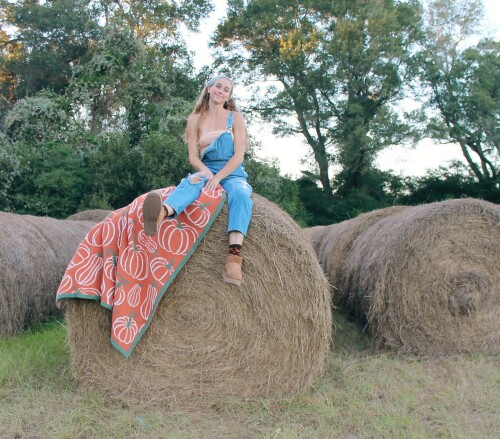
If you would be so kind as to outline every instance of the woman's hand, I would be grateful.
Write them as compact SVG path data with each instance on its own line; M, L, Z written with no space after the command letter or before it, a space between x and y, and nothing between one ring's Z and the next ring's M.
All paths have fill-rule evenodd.
M216 176L212 176L212 178L209 178L205 184L205 188L208 190L213 191L217 189L217 187L220 183L220 179Z
M197 176L198 175L207 179L208 180L212 179L214 176L214 174L207 168L197 172Z

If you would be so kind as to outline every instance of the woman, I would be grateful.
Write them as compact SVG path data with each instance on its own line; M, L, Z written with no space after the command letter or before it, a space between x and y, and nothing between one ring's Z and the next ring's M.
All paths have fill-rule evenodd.
M200 195L202 188L213 191L220 184L227 193L228 199L228 218L229 250L223 275L224 282L240 285L242 280L241 265L242 260L241 253L242 244L247 232L250 221L253 203L251 199L252 188L246 181L247 175L242 165L247 142L245 122L232 97L233 83L228 77L218 76L209 81L202 91L188 120L185 132L190 164L198 171L194 174L188 175L165 200L162 200L160 193L156 191L150 192L145 199L143 209L145 233L151 236L157 233L159 223L166 217L171 217L179 214Z

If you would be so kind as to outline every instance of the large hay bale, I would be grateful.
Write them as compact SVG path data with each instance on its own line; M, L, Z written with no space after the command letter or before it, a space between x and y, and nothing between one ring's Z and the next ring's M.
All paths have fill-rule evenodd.
M328 226L320 225L318 226L309 227L301 229L303 233L307 240L309 240L315 251L315 253L322 240L323 236L328 230Z
M483 353L498 353L500 348L500 206L475 199L460 199L423 205L402 210L371 225L353 242L342 266L340 288L351 297L360 314L365 315L370 329L378 343L403 351L433 356L468 352Z
M68 222L51 218L0 212L0 334L12 334L34 323L46 321L58 313L55 304L55 293L67 266L82 239L95 223L87 222Z
M67 220L76 221L88 221L99 222L104 220L112 211L100 209L92 209L90 210L86 210L78 212L66 218Z
M243 263L244 283L239 287L222 282L222 272L227 251L227 206L223 209L194 253L164 295L148 328L129 359L125 359L110 343L110 312L95 302L80 299L68 300L66 314L72 371L83 387L92 387L112 398L136 405L204 405L220 398L235 396L242 399L266 397L270 398L291 396L309 387L318 377L324 365L329 348L331 325L330 299L327 282L311 248L292 219L274 204L254 194L254 211L250 230L243 247Z
M351 312L355 310L347 293L347 289L342 284L342 273L344 269L346 258L351 249L353 242L369 227L382 219L408 208L407 206L393 206L387 208L375 210L370 212L364 213L352 219L320 228L313 228L312 233L309 234L309 239L314 249L331 287L333 303Z

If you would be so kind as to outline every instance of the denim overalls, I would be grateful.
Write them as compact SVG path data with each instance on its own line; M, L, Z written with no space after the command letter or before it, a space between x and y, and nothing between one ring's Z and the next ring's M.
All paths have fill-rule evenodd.
M232 173L219 182L227 193L228 201L228 232L237 231L246 236L250 221L253 203L251 199L252 189L246 180L247 175L242 165L239 165ZM226 131L222 133L205 148L201 159L214 175L224 167L227 162L234 154L234 143L232 135L232 128L234 113L230 111L226 126ZM207 180L206 178L196 173L184 178L176 188L163 203L169 204L178 215L190 204L198 198ZM198 182L191 182L192 177L202 180Z

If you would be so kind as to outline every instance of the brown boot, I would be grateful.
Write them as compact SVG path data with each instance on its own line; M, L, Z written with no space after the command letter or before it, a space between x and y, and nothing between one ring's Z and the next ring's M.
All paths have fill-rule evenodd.
M163 206L162 201L161 193L158 191L150 191L147 195L144 201L143 206L144 232L149 236L153 236L157 234L159 225L163 220L165 216L165 210Z
M229 283L237 285L241 285L242 279L241 265L242 263L242 257L234 255L227 255L225 268L223 274L223 280L227 283Z

